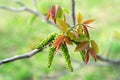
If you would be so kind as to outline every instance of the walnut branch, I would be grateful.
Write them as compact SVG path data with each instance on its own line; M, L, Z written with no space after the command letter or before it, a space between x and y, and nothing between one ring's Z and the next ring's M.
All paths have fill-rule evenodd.
M120 60L115 60L117 61L113 60L110 59L106 58L105 58L99 55L97 55L97 59L101 61L109 63L115 65L120 65Z
M38 9L37 8L37 4L36 0L32 0L33 5L34 9L34 10L31 9L26 6L21 2L20 1L16 1L16 5L17 4L21 6L20 8L16 8L9 6L4 6L0 5L0 9L6 10L14 12L25 12L25 11L35 15L41 19L43 21L53 25L58 26L53 23L53 22L46 20L46 17L40 13Z
M18 55L8 58L1 60L0 61L0 65L4 64L18 60L32 57L33 56L39 52L40 52L48 46L46 46L40 49L35 49L29 52L24 54ZM120 60L118 60L116 61L105 58L101 57L103 56L97 55L98 60L109 63L109 64L120 65Z
M32 57L34 55L40 51L42 51L42 49L34 49L34 50L25 54L19 55L14 56L10 58L4 59L0 61L0 65L14 61L21 59L28 58Z
M18 55L8 58L1 60L0 61L0 65L11 62L22 59L29 58L33 56L44 49L45 48L47 47L44 47L40 49L35 49L29 52L24 54Z

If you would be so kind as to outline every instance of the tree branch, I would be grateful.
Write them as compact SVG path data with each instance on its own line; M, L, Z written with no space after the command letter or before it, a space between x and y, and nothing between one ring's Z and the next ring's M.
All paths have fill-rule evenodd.
M120 65L120 60L115 60L117 61L113 60L110 59L106 58L105 58L99 55L97 55L97 59L101 61L106 62L110 64L116 65Z
M29 58L41 51L43 50L41 49L36 49L32 50L32 51L25 54L13 56L14 57L4 59L0 61L0 65L11 62L22 59L27 58Z
M74 26L76 21L75 14L75 0L71 0L72 5L71 9L72 9L71 13L72 11L72 16L73 24Z
M1 6L0 4L0 9L6 10L14 12L24 12L25 11L35 15L39 17L42 21L46 22L55 26L58 26L51 21L46 20L46 17L39 12L37 8L36 0L31 1L33 2L34 10L30 9L21 2L20 1L16 1L17 4L21 6L21 8L16 8L8 6Z
M40 52L48 46L46 46L40 49L35 49L29 52L24 54L18 55L8 58L1 60L0 61L0 65L4 64L18 60L32 57L33 56L39 52ZM120 60L118 60L116 61L105 58L101 57L103 56L97 55L98 60L109 63L109 64L120 65Z

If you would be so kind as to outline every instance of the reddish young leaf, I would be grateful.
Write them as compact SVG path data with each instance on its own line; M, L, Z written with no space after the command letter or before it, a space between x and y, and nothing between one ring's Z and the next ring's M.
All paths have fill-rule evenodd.
M89 33L87 28L84 24L83 26L83 30L85 34L89 37Z
M57 9L57 5L56 5L52 6L52 8L50 10L50 14L52 18L55 18L56 16Z
M96 29L92 27L87 25L86 27L88 27L94 29Z
M56 15L58 7L57 5L53 5L49 11L46 18L48 21L51 16L52 18L53 19L55 24L56 24Z
M59 43L56 47L56 52L59 50L63 42Z
M75 51L81 51L87 49L88 47L89 42L88 41L84 41L82 42L76 47Z
M96 62L97 61L97 57L95 52L93 48L90 48L89 50L95 61Z
M55 41L54 40L53 47L56 47L56 51L59 50L59 49L61 45L64 40L65 36L64 35L60 35L60 37L59 35Z
M46 20L49 20L50 16L50 11L49 11L46 17Z
M83 24L88 24L92 23L95 19L91 19L84 21Z
M72 40L69 38L71 37L65 36L65 42L70 45L72 45Z
M87 50L87 53L86 51L84 62L87 64L89 60L89 50Z
M55 24L56 24L56 18L53 19Z
M76 39L79 38L79 35L77 31L74 31L74 35Z

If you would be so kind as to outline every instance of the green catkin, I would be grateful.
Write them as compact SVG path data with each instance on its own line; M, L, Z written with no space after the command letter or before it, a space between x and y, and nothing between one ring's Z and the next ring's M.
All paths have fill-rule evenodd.
M54 55L56 48L52 47L49 48L48 61L48 67L50 68L51 65L54 57Z
M59 34L56 32L51 33L47 38L46 38L35 47L35 48L39 49L42 48L48 44L53 40L55 39L53 38L57 37L55 36Z
M61 45L61 50L63 55L65 59L66 66L69 70L70 69L71 72L73 72L73 69L71 63L70 55L69 55L67 46L64 44Z

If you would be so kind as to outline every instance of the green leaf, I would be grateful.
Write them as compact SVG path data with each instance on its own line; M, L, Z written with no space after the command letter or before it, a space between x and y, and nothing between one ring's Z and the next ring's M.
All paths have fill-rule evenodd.
M63 8L64 12L67 12L65 13L70 14L69 10L65 8Z
M63 14L63 10L62 9L59 5L58 7L56 15L56 18L60 18L61 19Z
M86 54L85 50L81 50L83 51L80 51L81 56L84 62L85 58L85 52Z
M57 19L58 23L58 25L61 31L62 30L64 32L68 31L69 28L66 22L60 19Z
M91 45L95 52L98 53L99 53L99 49L97 43L93 40L91 40Z
M71 38L72 41L74 38L74 33L71 31L69 31L66 33L67 35L68 36Z
M80 37L80 41L85 41L89 40L88 36L85 34L81 34Z
M81 23L82 21L82 16L80 12L79 12L77 16L77 23Z
M77 29L78 34L81 35L83 31L82 26L78 26Z

